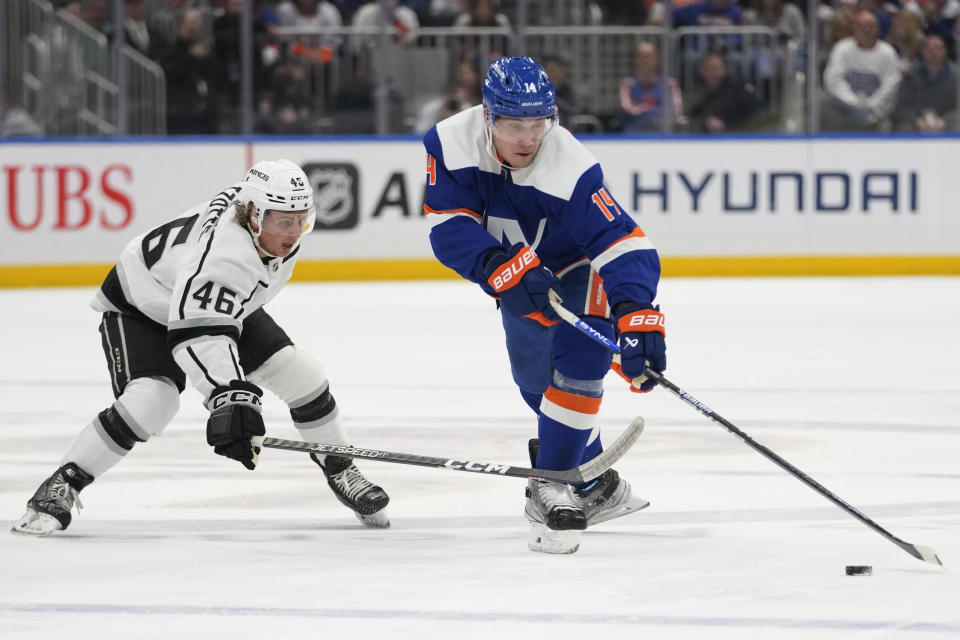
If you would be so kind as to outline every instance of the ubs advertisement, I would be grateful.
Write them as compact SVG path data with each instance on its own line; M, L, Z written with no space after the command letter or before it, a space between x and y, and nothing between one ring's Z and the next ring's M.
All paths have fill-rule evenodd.
M608 190L645 230L663 256L722 256L841 255L845 256L960 255L960 183L953 168L960 165L960 144L954 139L904 139L622 140L603 138L584 141L604 167ZM314 187L318 211L316 229L304 242L302 259L321 261L431 259L428 224L422 213L425 154L419 140L385 139L229 142L0 143L0 265L110 264L131 237L177 215L241 179L249 162L283 156L301 164Z

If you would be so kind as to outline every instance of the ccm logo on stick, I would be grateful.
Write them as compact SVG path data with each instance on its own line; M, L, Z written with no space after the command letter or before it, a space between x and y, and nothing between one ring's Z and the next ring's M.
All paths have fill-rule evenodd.
M519 279L525 272L539 264L539 259L533 251L528 247L517 254L513 259L502 266L491 276L488 282L495 291L499 292L514 286Z
M448 460L444 465L444 467L461 470L470 471L490 473L505 474L508 468L506 465L499 465L466 461Z

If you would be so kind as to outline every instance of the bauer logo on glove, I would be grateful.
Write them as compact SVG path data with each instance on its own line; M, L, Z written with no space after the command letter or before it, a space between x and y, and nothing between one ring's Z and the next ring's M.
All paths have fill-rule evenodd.
M529 270L539 265L540 261L531 248L526 247L510 260L498 268L489 279L488 282L495 291L500 292L513 286L519 283L521 277Z

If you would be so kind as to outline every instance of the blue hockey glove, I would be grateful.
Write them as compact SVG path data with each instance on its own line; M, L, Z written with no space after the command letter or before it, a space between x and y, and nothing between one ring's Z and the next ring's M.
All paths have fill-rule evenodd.
M531 248L521 244L515 244L506 252L498 250L489 258L484 268L484 273L490 286L500 297L501 306L505 312L515 316L528 317L547 327L559 322L559 318L549 303L549 292L552 288L562 297L559 281L550 270L542 266L539 259Z
M619 368L616 364L612 367L630 383L632 391L645 392L652 390L656 382L647 378L645 371L648 366L655 371L662 372L666 366L664 317L659 308L649 304L622 303L616 306L615 315L617 328L620 335L618 344L621 350Z
M252 445L251 437L266 435L261 413L261 401L262 391L255 385L246 381L234 380L228 386L215 388L206 404L211 413L207 423L207 443L214 447L214 453L239 461L249 470L254 470L258 460L259 448Z

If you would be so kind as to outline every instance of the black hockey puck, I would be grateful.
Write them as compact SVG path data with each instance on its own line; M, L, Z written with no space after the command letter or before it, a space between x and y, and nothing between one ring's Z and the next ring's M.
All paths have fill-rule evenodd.
M845 571L846 575L850 576L865 575L872 575L872 566L866 565L845 565Z

